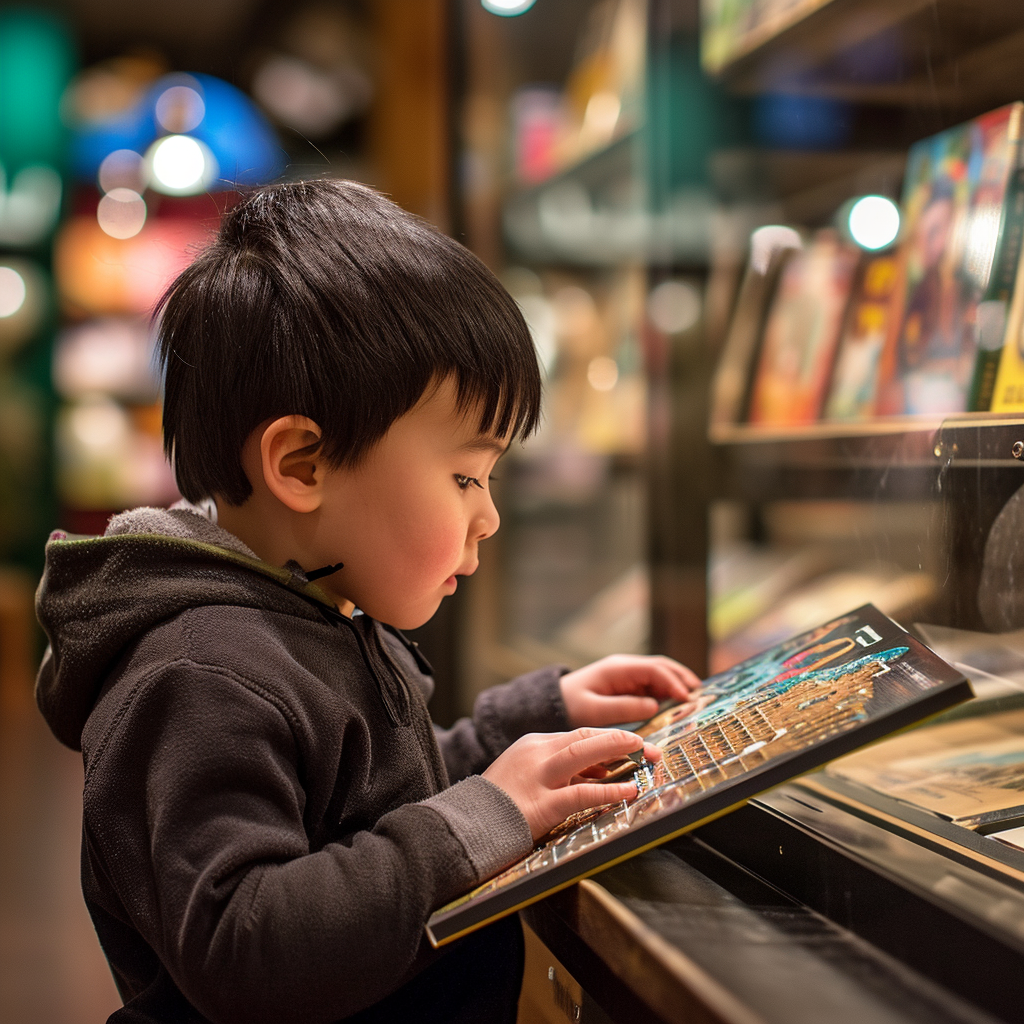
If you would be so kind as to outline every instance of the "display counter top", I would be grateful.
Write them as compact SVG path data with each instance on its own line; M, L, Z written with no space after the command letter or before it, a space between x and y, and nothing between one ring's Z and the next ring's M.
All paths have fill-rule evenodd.
M773 885L711 845L747 844L763 858L783 847L776 832L759 827L773 811L762 805L748 808L656 850L650 851L558 894L524 912L525 921L585 993L581 1001L568 1000L562 985L562 1009L568 1019L602 1021L717 1022L721 1024L817 1024L821 1022L978 1022L1004 1019L910 966L847 928ZM845 893L850 906L874 897L867 884L860 884L861 894ZM911 930L932 928L936 923L925 915L909 917ZM937 938L934 931L919 938L924 949ZM558 984L554 967L548 969L548 984ZM836 873L835 882L841 886L851 878ZM946 930L951 949L960 938ZM842 903L843 895L833 891L828 898Z

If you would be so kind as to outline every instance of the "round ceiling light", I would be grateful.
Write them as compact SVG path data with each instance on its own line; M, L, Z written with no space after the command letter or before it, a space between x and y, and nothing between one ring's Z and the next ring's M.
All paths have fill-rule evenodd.
M201 193L207 189L217 174L217 163L208 147L197 139L184 135L169 135L158 140L150 149L146 157L151 186L156 190L169 195L187 195Z

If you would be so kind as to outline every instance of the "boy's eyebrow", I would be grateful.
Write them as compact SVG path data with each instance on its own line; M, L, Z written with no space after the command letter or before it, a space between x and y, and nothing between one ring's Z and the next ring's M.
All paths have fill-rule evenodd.
M495 438L484 436L479 436L459 446L458 450L466 452L479 452L492 453L501 456L508 450L511 442L503 443Z

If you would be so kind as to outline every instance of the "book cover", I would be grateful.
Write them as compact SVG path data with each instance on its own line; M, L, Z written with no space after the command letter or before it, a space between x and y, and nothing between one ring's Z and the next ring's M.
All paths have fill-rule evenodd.
M825 406L824 418L832 420L852 420L866 418L873 414L881 353L886 339L898 275L897 259L892 253L865 258L860 269L840 341L836 363Z
M985 832L1024 825L1024 709L1019 708L983 716L964 718L918 730L844 757L827 768L827 774L852 781L888 796L926 810L963 827Z
M761 792L972 696L967 680L871 605L866 605L789 640L706 680L696 705L679 705L665 709L637 730L663 750L663 761L636 769L637 798L575 814L543 838L534 852L470 893L433 913L426 930L432 944L442 945L602 869L670 839L732 809Z
M968 409L981 339L991 346L990 338L1001 333L989 307L981 308L991 285L1003 280L1014 244L1012 232L1006 232L1005 206L1010 179L1016 172L1023 104L1016 102L915 144L910 151L903 195L903 241L900 246L897 297L882 363L875 412L880 415L957 413Z
M999 354L999 361L989 409L994 412L1024 412L1024 259L1019 259L1015 285L1007 317L1004 341Z
M765 425L797 425L815 422L821 412L859 257L858 250L842 242L836 232L827 229L818 232L810 246L796 255L786 264L766 325L750 401L749 423Z

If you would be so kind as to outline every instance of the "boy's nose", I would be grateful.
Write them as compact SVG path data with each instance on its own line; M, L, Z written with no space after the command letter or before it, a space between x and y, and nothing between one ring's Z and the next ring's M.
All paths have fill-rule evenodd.
M485 503L479 515L474 519L471 530L472 535L478 540L483 540L493 535L497 530L500 524L500 518L491 496L487 494Z

